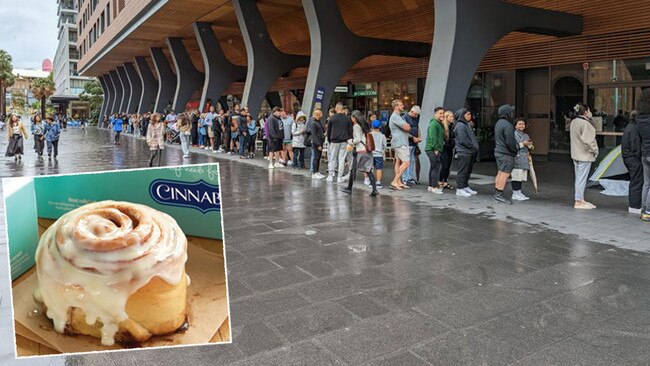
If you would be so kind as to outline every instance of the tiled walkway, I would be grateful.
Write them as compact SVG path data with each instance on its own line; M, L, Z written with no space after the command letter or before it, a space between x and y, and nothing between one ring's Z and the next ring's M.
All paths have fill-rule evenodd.
M495 215L469 213L472 206L483 206L483 198L460 205L449 194L449 205L432 202L430 197L417 198L415 192L371 198L357 189L351 198L338 191L338 186L281 170L269 171L253 165L221 159L222 187L234 344L69 358L70 365L221 365L345 365L544 364L626 365L650 363L650 253L628 250L548 229L544 224L530 225L506 218L494 219ZM103 152L78 153L78 165L93 170L119 166L110 155L132 156L123 147L106 146ZM2 278L2 320L6 319L6 279ZM94 139L107 139L107 132L90 130ZM136 154L128 166L142 166L143 158ZM132 141L133 151L143 149L141 141ZM552 213L553 207L539 207L539 213ZM95 163L94 168L84 157L87 153ZM74 167L59 167L59 171L74 171ZM208 161L197 154L193 161ZM71 146L77 133L69 133ZM2 338L9 336L5 325ZM8 360L4 352L0 361Z

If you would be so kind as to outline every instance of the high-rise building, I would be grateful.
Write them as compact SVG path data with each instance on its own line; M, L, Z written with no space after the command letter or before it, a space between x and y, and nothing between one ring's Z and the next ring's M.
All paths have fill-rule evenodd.
M77 70L77 65L79 58L79 53L77 47L78 32L77 27L78 0L57 0L58 6L58 37L59 43L54 60L54 66L53 73L56 89L55 93L52 98L52 103L58 106L59 113L65 113L71 117L90 117L89 104L79 101L79 94L83 92L85 84L93 79L92 77L80 76Z

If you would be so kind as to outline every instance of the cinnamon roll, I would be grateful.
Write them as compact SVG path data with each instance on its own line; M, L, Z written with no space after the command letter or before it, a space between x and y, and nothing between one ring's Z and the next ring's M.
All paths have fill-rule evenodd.
M34 297L45 305L47 317L51 319L57 332L69 334L86 334L101 339L102 345L111 346L117 341L145 341L152 336L174 332L186 322L187 287L189 283L185 270L187 258L187 239L175 220L169 215L143 205L124 202L104 201L83 206L61 216L41 237L36 254L36 262L39 285Z

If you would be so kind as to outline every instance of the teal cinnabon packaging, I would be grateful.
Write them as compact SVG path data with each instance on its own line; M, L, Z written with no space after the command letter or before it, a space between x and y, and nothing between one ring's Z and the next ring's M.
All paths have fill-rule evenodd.
M86 204L106 200L123 201L145 205L168 214L174 218L186 235L217 239L223 239L218 163L177 167L154 168L23 178L3 178L3 190L5 201L8 245L11 267L12 281L35 265L34 256L38 241L38 218L56 220L66 213Z

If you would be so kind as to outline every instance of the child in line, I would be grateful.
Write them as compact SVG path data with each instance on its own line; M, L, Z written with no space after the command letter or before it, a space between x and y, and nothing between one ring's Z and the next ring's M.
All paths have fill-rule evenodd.
M511 176L511 183L513 191L512 200L523 201L529 200L529 198L522 193L523 182L527 180L529 168L529 150L533 150L533 144L529 135L524 132L526 128L526 121L522 118L518 118L515 123L515 138L519 146L519 150L515 159L515 164Z
M378 189L383 187L381 183L382 176L382 172L384 161L385 151L387 147L387 141L385 135L381 132L382 122L376 119L372 121L372 127L373 129L371 133L373 137L375 146L375 150L373 152L373 167L376 173L377 183L377 187ZM363 184L369 185L370 181L367 176Z

